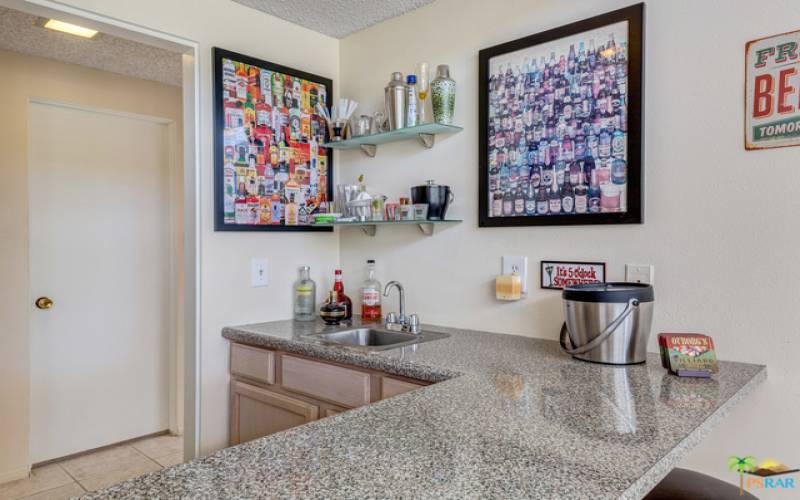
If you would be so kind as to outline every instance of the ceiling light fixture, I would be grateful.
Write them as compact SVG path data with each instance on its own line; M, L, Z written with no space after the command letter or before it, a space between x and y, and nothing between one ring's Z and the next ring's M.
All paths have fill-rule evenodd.
M53 19L49 19L44 25L45 28L66 33L84 38L90 39L97 35L98 31L72 24Z

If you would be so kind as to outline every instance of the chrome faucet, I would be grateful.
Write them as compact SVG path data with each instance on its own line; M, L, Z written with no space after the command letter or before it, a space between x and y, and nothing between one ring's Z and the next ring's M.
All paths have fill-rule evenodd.
M389 313L386 318L385 325L388 330L398 330L416 334L420 332L419 319L416 313L406 317L405 310L405 297L404 288L400 282L396 281L390 281L385 286L383 295L388 298L391 287L397 288L399 295L399 313Z

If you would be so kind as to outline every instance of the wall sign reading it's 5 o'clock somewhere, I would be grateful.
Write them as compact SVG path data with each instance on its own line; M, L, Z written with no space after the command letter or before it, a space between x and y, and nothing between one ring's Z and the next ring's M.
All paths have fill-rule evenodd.
M800 145L800 30L751 41L746 46L745 147L749 150Z
M604 283L606 280L606 264L601 262L579 262L557 261L541 261L540 268L540 280L541 288L546 289L554 289L559 290L571 285L597 283Z

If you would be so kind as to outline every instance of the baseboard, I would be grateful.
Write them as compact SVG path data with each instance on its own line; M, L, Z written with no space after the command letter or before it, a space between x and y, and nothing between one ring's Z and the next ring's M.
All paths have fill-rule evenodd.
M0 484L26 478L30 476L30 467L23 467L21 468L4 472L0 472Z
M32 468L40 467L46 465L94 453L100 451L131 443L148 438L172 434L168 429L129 439L90 449L64 456L39 462L32 465Z

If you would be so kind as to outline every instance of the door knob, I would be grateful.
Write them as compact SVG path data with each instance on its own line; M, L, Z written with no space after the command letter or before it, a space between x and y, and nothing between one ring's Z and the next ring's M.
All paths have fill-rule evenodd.
M40 309L48 309L52 308L54 304L52 300L48 297L39 297L35 302L36 307Z

